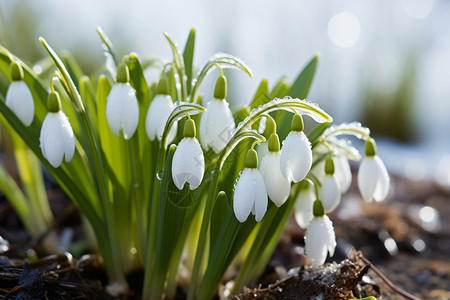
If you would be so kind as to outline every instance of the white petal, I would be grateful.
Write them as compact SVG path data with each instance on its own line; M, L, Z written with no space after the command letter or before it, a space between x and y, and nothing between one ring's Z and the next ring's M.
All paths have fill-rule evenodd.
M374 157L365 157L362 161L359 168L358 175L358 186L361 194L363 198L366 202L371 202L373 198L374 193L377 186L378 185L379 175L378 165Z
M336 245L336 241L334 229L331 221L327 215L326 214L323 218L327 228L328 241L328 245L327 248L330 256L331 258L334 254Z
M64 147L63 138L61 134L61 128L60 118L57 113L48 113L46 116L42 125L40 136L40 145L42 152L43 156L47 159L52 166L56 168L60 166L62 162L64 153Z
M329 239L328 233L328 229L323 217L315 217L309 224L304 238L305 240L305 252L311 263L314 266L322 265L325 261L327 255Z
M182 190L187 181L190 185L190 189L192 190L198 187L203 179L204 169L204 159L202 150L197 140L193 138L183 138L180 142L174 154L172 165L172 177L174 182L178 189Z
M173 109L173 103L172 98L168 95L157 95L152 101L149 107L146 118L146 131L149 138L153 141L156 137L160 141L162 137L167 120L171 113Z
M313 218L313 204L316 198L314 191L310 188L302 189L298 195L295 204L294 208L295 212L295 218L297 223L301 228L305 229Z
M378 179L376 188L373 195L374 199L378 202L383 201L386 197L389 191L390 185L390 179L388 173L384 164L381 159L377 156L374 157L376 163L378 167Z
M266 189L267 189L267 194L277 207L283 205L288 198L290 193L290 182L285 178L281 172L280 165L280 152L268 152L262 161L260 169L261 175L263 176Z
M226 100L221 100L215 99L207 103L207 111L203 113L200 122L200 138L204 147L210 146L217 153L221 152L231 138L231 134L235 127L233 116Z
M253 169L245 168L241 174L240 178L239 178L234 191L233 207L236 218L241 222L245 221L254 207L255 219L260 222L267 209L267 195L262 176L257 169Z
M311 168L312 162L312 157L311 146L309 141L306 136L303 132L299 132L291 131L283 142L281 153L280 164L282 173L288 181L298 182L304 179Z
M322 202L325 212L328 213L334 210L338 205L341 199L341 195L339 185L337 180L334 175L325 175L322 180L322 186L320 187L319 194L320 199Z
M261 162L262 162L264 158L269 151L268 150L268 142L266 141L264 142L259 143L255 146L257 153L258 157L258 161ZM261 167L261 163L257 166L260 168Z
M57 113L59 121L61 125L60 130L61 130L62 142L64 146L64 152L65 160L66 162L70 162L73 157L75 150L75 143L74 134L71 126L65 114L61 111Z
M32 95L27 85L22 81L13 81L10 85L6 94L5 103L16 115L22 122L25 126L29 126L32 122L34 117L34 103Z
M342 194L343 194L348 191L349 188L351 184L352 179L352 175L349 163L347 158L343 156L337 156L339 157L334 157L333 160L335 167L335 175L338 180L341 193Z
M120 131L122 128L123 134L125 139L130 139L134 133L137 127L139 119L139 108L134 89L128 84L120 83L116 83L112 88L107 98L108 100L106 106L106 117L109 125L113 133L118 137L120 136Z

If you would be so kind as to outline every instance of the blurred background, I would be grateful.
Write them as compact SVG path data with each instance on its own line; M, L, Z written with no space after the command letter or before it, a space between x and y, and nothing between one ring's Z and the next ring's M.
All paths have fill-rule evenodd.
M194 62L200 68L215 52L225 52L241 58L254 70L255 78L249 78L241 72L229 71L230 100L235 107L249 102L262 78L267 78L272 87L283 75L291 82L306 62L315 54L320 54L318 70L309 97L332 115L337 123L356 120L371 128L372 133L378 139L379 153L392 173L417 181L425 179L436 180L441 186L450 188L450 0L412 0L390 1L386 0L306 1L243 1L233 0L220 2L203 0L187 1L155 1L133 0L128 2L113 0L44 1L19 0L0 2L1 18L0 42L18 56L32 64L47 56L37 39L43 35L56 51L67 49L72 52L86 74L93 72L104 63L103 50L95 28L100 25L112 41L120 55L137 52L140 57L155 56L169 61L172 57L169 46L162 34L166 32L183 47L190 29L195 27L197 34ZM216 76L212 75L204 86L212 86ZM212 96L212 89L203 91L206 99ZM148 73L149 78L155 81L157 73Z

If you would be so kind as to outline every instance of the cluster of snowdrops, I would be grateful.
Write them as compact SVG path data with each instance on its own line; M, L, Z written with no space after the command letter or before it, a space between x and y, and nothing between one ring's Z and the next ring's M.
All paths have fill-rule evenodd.
M241 160L235 178L224 182L234 185L226 188L232 191L232 215L240 223L254 222L253 228L265 218L271 200L277 210L290 200L299 226L306 229L305 240L306 255L313 265L324 264L328 251L332 257L336 244L332 221L325 215L337 208L343 194L347 191L353 179L348 159L359 160L359 152L342 135L356 136L365 142L364 157L358 170L358 185L364 201L383 201L389 190L389 176L383 163L377 155L375 142L369 135L369 130L358 123L348 123L329 127L332 118L314 103L296 98L286 97L270 99L268 92L254 103L240 110L245 115L238 121L237 112L231 110L227 101L227 81L222 69L237 63L240 69L248 68L240 60L226 56L228 60L215 56L208 62L206 71L196 72L193 67L187 76L186 66L190 65L170 41L174 55L174 61L158 66L161 76L143 87L137 84L135 66L123 61L111 62L113 52L106 35L101 35L107 52L107 74L113 82L106 95L105 111L94 113L93 123L100 123L102 113L110 131L122 145L139 138L140 149L147 149L143 144L156 145L158 166L150 169L157 172L164 168L164 176L169 176L179 192L192 193L207 180L211 187L201 192L204 202L203 218L196 235L190 237L200 240L193 263L194 286L189 292L193 298L200 296L198 282L209 273L201 269L202 259L197 257L207 252L205 235L214 229L212 224L213 202L224 194L216 191L221 182L220 172L233 150ZM49 77L50 89L47 96L47 112L40 125L39 144L42 156L55 170L69 164L82 144L80 135L75 134L71 124L63 109L55 81L61 86L77 112L85 112L89 107L81 98L62 62L42 38L44 45L57 65L58 72ZM8 88L5 99L6 107L20 120L24 130L35 125L35 100L24 78L25 64L9 53L11 83ZM139 231L135 246L142 252L158 254L151 244L158 240L158 230L154 239L144 237L152 234L152 218L161 208L150 202L150 213L143 230ZM199 97L197 85L212 68L221 71L216 83L212 99L203 100ZM149 190L138 195L146 201L162 201L150 195L168 189L159 175L151 174L152 182L144 183L150 186ZM95 154L85 149L79 155L103 166L108 164L108 157L96 162ZM320 124L306 135L303 114ZM139 157L137 164L143 163L140 158L149 154L129 146L124 152ZM94 132L93 145L87 142L90 147L100 147L104 141ZM150 259L144 254L144 265L148 268L157 266L156 259ZM169 270L162 280L161 288L166 297ZM238 148L237 144L253 139L246 149ZM140 99L143 90L153 91L153 95ZM155 285L150 284L151 288L143 293L153 297ZM284 126L282 135L284 140L280 143L280 123ZM106 194L115 187L107 186ZM95 106L98 111L102 106L97 102ZM254 216L255 221L249 221L250 214ZM192 80L195 74L203 77ZM148 140L142 139L144 131ZM209 257L216 253L211 249ZM145 279L146 283L157 279ZM135 218L140 222L139 213ZM178 269L179 260L174 268Z

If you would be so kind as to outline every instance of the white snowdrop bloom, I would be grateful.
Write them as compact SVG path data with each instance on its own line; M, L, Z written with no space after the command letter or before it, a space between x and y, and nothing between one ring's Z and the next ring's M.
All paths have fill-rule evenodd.
M363 198L366 202L370 202L374 199L378 202L384 200L389 192L390 184L390 179L388 173L384 164L380 158L376 154L375 156L365 157L361 163L358 173L358 186L361 194Z
M310 261L313 266L318 266L323 264L327 256L327 251L330 255L330 257L334 255L336 244L334 229L331 220L325 215L319 217L314 217L308 226L306 231L305 238L305 252Z
M172 164L172 179L179 190L182 190L186 182L189 183L191 191L195 189L201 184L204 175L205 165L203 153L202 149L198 141L195 137L195 125L193 120L189 119L185 124L184 137L180 142L174 154Z
M352 175L349 162L347 158L343 156L333 156L333 160L335 168L335 176L339 184L341 195L347 192L351 184L352 180ZM325 161L322 161L316 165L313 169L315 175L319 178L323 178L325 175Z
M120 130L122 130L124 138L127 140L131 138L135 131L136 131L139 119L139 108L136 96L135 91L130 84L118 82L113 86L107 98L106 111L106 115L107 121L113 133L118 137L120 136Z
M307 187L301 189L295 201L294 209L295 213L295 219L297 223L301 228L306 229L308 224L313 218L313 204L316 197L314 192L311 188L308 182Z
M210 146L215 153L220 153L231 138L231 134L235 127L235 123L229 106L226 100L213 99L207 103L206 107L207 111L203 113L201 117L199 130L201 143L205 151Z
M40 134L40 145L43 156L49 161L52 166L56 168L60 166L64 156L67 163L71 161L75 151L75 140L73 131L69 122L65 114L59 109L61 105L51 108L49 103L49 112L46 116L43 122ZM52 92L49 97L57 98L56 93Z
M160 94L155 96L155 97L150 104L147 114L146 119L146 131L149 138L152 142L156 138L160 141L162 137L165 127L167 121L170 115L173 110L174 106L171 96L167 95ZM177 130L177 123L175 123L170 132L168 138L168 143L170 143L175 137Z
M332 211L337 207L340 202L341 198L341 194L339 184L337 179L335 175L325 174L321 181L322 185L319 190L319 196L322 202L325 212L328 213Z
M264 179L266 189L269 197L276 206L279 207L285 203L289 196L290 192L290 182L285 178L281 172L280 163L280 158L281 154L280 149L279 139L276 133L272 133L269 137L268 144L268 151L264 157L260 166L259 170Z
M381 159L376 154L375 140L371 139L366 141L365 152L365 156L361 163L358 173L358 186L363 199L367 202L371 202L373 198L378 202L384 200L389 192L390 184L390 179L385 166Z
M15 114L21 121L25 126L29 126L32 122L34 117L34 103L32 95L27 85L23 80L23 72L22 67L18 64L12 61L10 68L12 80L13 80L8 88L5 99L5 103Z
M234 190L233 207L235 215L239 222L245 222L251 212L255 215L255 219L258 223L262 219L267 210L268 200L267 193L263 177L262 176L257 168L257 155L255 150L251 149L247 153L244 170L241 173Z
M303 132L295 131L291 131L283 142L280 159L281 172L288 181L292 182L298 182L304 179L308 173L311 168L312 162L312 155L310 142L306 136Z
M257 152L258 158L258 160L263 161L264 158L267 154L269 152L268 147L268 143L266 140L265 142L261 142L256 145L255 147ZM261 166L262 165L259 165L259 169Z
M32 95L27 85L22 81L13 81L10 85L6 94L5 103L16 115L22 122L25 126L29 126L32 122L34 117L34 103Z

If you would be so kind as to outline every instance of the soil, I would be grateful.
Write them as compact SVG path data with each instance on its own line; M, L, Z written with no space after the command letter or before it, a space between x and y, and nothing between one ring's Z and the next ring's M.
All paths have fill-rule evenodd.
M363 203L354 183L350 191L343 199L339 209L330 216L335 228L337 240L336 254L321 268L312 268L303 253L303 231L295 223L294 219L289 220L279 244L259 283L245 288L242 294L229 297L233 299L351 299L372 296L382 299L450 299L450 191L440 187L430 181L416 182L394 176L391 192L387 200L381 203ZM52 231L60 237L68 236L73 254L57 254L47 253L39 247L39 239L30 239L11 207L5 199L0 198L0 238L0 278L0 296L4 299L114 299L105 292L106 277L100 257L90 254L83 241L86 237L81 229L79 213L56 185L49 185L48 190L51 206L58 219ZM133 289L126 299L139 299L139 289ZM142 281L142 274L135 274L131 282ZM184 294L180 291L176 299L184 299ZM222 293L228 285L224 282Z

